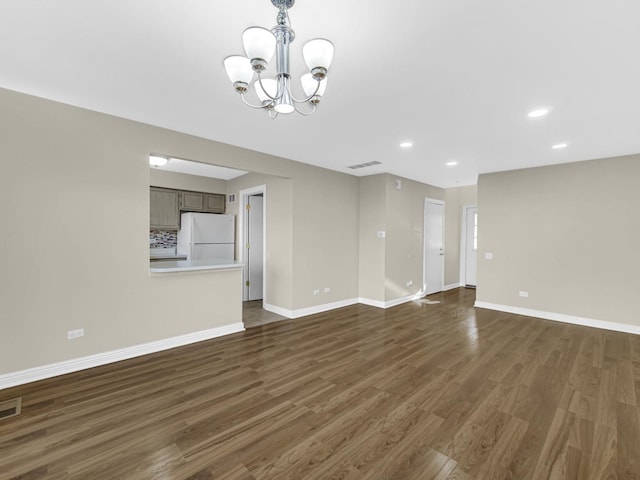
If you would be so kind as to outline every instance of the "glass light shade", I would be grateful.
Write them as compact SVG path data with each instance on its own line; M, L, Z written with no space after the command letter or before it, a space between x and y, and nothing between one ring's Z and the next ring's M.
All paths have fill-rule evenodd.
M269 62L274 53L276 44L276 38L270 30L262 27L248 27L243 33L243 43L245 52L248 58L251 59L260 58L267 62Z
M317 38L319 39L313 39L304 44L303 49L303 55L308 68L311 70L317 67L322 67L328 70L333 60L334 48L333 44L329 41L325 39Z
M149 164L154 167L160 167L166 165L168 162L168 158L156 155L150 155L149 158Z
M301 81L302 87L306 95L310 96L316 92L316 87L319 90L314 95L323 96L326 89L327 83L326 78L321 81L319 88L318 87L318 83L313 77L311 73L307 73L301 76Z
M232 83L241 82L248 84L250 84L254 73L248 58L243 56L235 55L224 58L224 63L225 69L228 76Z
M293 105L288 103L277 103L274 108L275 111L281 114L288 114L292 113L295 109Z
M262 79L262 87L259 81L254 82L254 87L259 98L261 102L271 102L272 100L268 95L275 98L277 94L277 80L268 78L266 79Z

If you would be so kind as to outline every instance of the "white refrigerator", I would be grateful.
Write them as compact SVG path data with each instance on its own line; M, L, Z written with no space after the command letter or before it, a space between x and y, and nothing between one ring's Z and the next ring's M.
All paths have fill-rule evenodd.
M235 252L235 215L230 215L188 212L181 215L181 227L177 235L177 252L186 254L188 261L213 259L234 261Z

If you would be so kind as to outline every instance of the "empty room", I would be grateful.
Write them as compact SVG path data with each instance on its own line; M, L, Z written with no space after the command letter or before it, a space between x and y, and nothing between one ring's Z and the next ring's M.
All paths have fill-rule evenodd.
M640 6L628 1L601 2L411 1L400 4L373 1L243 0L235 2L4 0L0 3L0 266L0 480L265 480L340 479L453 480L640 479L640 248L640 135L640 68L633 46L640 44Z

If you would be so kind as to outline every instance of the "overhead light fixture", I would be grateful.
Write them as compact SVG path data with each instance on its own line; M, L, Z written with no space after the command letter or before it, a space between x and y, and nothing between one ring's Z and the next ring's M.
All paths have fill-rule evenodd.
M405 141L401 143L400 142L400 147L405 149L410 148L413 146L413 143L409 141Z
M243 43L246 56L235 55L224 58L225 70L234 87L235 91L240 94L244 103L253 108L266 110L270 118L275 118L280 114L288 114L296 111L304 116L314 114L326 89L328 70L333 59L334 47L329 40L318 38L310 40L303 45L303 55L309 71L301 77L301 82L306 98L298 99L292 94L289 55L289 45L294 41L295 35L291 27L287 10L294 5L295 0L271 0L274 6L278 8L277 25L270 30L256 26L249 27L243 33ZM257 105L250 103L245 97L252 84L254 73L257 78L253 85L258 98L261 103ZM277 72L275 77L266 77L265 72L275 51ZM308 105L300 109L303 104Z
M156 155L150 155L149 158L149 164L154 167L159 167L163 166L167 164L169 160L167 157Z
M544 116L548 114L550 110L547 108L540 108L529 112L528 117L531 118L535 118Z
M450 167L458 165L458 162L456 161L450 161L446 163L446 166Z
M554 145L553 144L552 148L557 150L559 149L563 149L567 147L569 145L566 143L559 143Z

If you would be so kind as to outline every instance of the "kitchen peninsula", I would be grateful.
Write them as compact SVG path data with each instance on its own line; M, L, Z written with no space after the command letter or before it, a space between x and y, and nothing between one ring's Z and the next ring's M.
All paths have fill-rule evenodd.
M200 260L158 261L150 262L150 273L166 273L211 270L219 270L242 269L244 264L238 262L226 259L215 259Z

